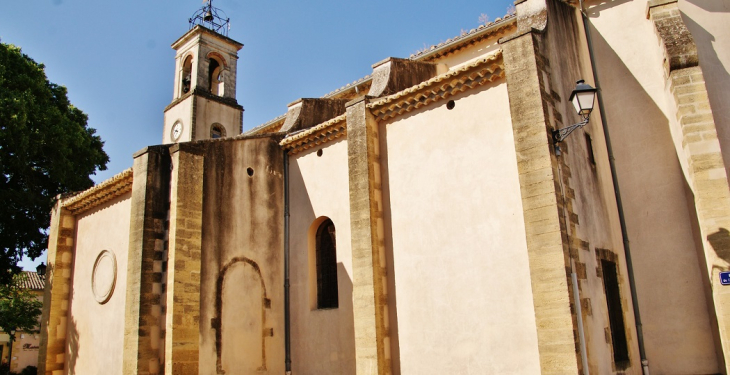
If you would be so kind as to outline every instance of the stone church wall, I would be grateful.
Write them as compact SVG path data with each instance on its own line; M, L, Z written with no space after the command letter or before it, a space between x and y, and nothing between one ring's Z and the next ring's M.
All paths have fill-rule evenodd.
M713 322L714 311L709 309L707 271L703 274L704 260L701 243L697 243L696 213L691 203L692 197L687 179L685 158L681 156L682 130L670 130L678 127L671 100L671 94L667 94L662 51L653 23L647 19L647 2L589 4L587 12L591 22L591 32L611 139L616 157L616 166L622 195L635 270L637 291L643 324L646 350L652 372L711 373L719 371ZM707 13L702 7L718 5L718 1L701 2L701 7L690 1L680 3L682 9L687 9L693 15L684 17L693 34L698 34L708 47L727 53L728 49L718 40L711 46L701 32L706 32L699 22L722 15ZM717 73L718 65L705 66L701 59L700 64L707 75L708 69ZM716 89L726 83L719 77L715 83ZM728 22L716 22L717 27Z
M688 0L679 2L679 8L682 14L682 19L691 33L698 51L699 65L704 75L706 86L716 125L725 165L730 176L730 28L726 27L730 19L730 0Z
M122 374L122 357L124 334L124 322L127 257L129 246L129 233L131 193L127 194L93 209L76 217L75 244L71 279L72 291L69 297L69 311L67 321L66 346L66 371L70 374L88 374L92 373ZM97 268L97 276L94 275L95 265L101 252L106 250L110 252L116 260L116 279L112 294L102 304L99 293L103 293L101 282L113 276L108 268ZM96 293L92 285L96 281Z
M291 267L292 371L299 374L355 374L355 345L352 295L353 287L347 147L347 142L343 139L290 157L291 229ZM314 237L318 226L325 217L333 221L336 231L336 247L339 308L331 309L316 309L316 265L314 255Z
M240 133L242 121L241 116L241 112L233 109L230 106L216 102L212 100L206 100L199 98L192 98L196 101L195 114L195 140L211 139L211 128L213 124L221 124L224 128L228 137L236 135Z
M284 372L284 363L283 216L283 160L277 137L255 137L246 139L232 139L194 144L187 152L199 154L203 157L203 190L200 286L200 373L212 373L217 369L229 374L241 373L280 374Z
M386 253L389 257L389 285L394 285L389 294L391 313L391 336L395 373L494 373L529 374L539 372L538 352L515 154L506 85L503 80L452 97L455 107L449 111L446 101L381 123L381 140Z
M597 99L588 126L574 132L559 145L561 152L554 169L558 186L558 206L561 224L567 235L564 247L567 257L565 265L570 293L577 360L581 361L577 319L582 319L588 365L590 373L611 373L617 371L638 372L641 364L638 349L626 259L624 253L613 187ZM593 83L593 78L583 36L580 15L575 9L557 1L548 1L548 19L546 31L542 39L540 73L543 86L543 95L550 125L558 130L581 121L569 99L578 78ZM625 338L621 338L619 330L612 332L602 266L604 261L615 263L621 314ZM615 361L613 342L614 335L626 348L629 361ZM572 287L572 273L576 274L578 289ZM576 296L580 301L581 317L577 316Z

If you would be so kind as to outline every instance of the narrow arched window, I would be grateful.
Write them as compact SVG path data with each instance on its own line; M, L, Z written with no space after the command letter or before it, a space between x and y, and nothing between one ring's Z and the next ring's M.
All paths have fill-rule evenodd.
M218 123L214 123L211 127L210 136L211 139L223 138L227 135L225 129L222 125Z
M220 63L215 59L211 58L209 65L209 83L210 85L209 90L212 94L217 95L221 95L222 93L220 89L222 78L222 67Z
M189 92L191 88L191 84L192 62L192 56L188 56L184 61L183 66L181 82L182 83L181 88L182 94L185 94Z
M338 293L337 272L336 249L336 233L334 224L330 219L326 219L319 227L316 234L316 262L317 284L317 309L338 308Z

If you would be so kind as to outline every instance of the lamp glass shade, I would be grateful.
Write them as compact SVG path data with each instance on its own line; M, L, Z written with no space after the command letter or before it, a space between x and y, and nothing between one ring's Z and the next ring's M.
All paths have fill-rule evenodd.
M577 82L576 88L571 94L570 99L577 113L582 116L588 116L591 112L593 108L594 104L595 96L597 90L589 85L585 84L583 80Z
M581 92L576 94L573 100L573 104L576 110L579 115L587 115L591 113L594 104L595 92Z
M37 266L37 274L41 276L45 275L46 270L47 266L43 263L41 263L41 264Z

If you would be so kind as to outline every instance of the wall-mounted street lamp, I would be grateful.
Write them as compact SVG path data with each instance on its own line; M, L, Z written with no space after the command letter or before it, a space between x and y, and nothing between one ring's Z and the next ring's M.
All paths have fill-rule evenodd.
M569 134L575 130L584 126L588 123L590 115L593 109L595 97L597 90L583 81L585 80L579 80L576 87L571 94L570 99L578 115L584 120L579 123L560 129L553 131L553 136L555 143L560 142L567 138Z
M43 262L37 266L37 274L42 277L44 276L46 272L47 266Z

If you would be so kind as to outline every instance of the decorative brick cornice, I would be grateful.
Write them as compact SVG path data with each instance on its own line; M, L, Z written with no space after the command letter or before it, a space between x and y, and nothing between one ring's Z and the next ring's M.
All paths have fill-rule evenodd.
M479 59L470 64L455 70L428 80L417 85L381 99L375 100L367 105L378 120L385 120L444 99L462 92L488 83L505 76L501 49L492 55Z
M132 167L107 180L62 202L62 207L74 214L80 214L113 199L131 191L132 189L133 176Z
M343 114L316 126L295 134L284 139L279 144L292 155L317 146L321 144L347 135L346 116L347 115Z

